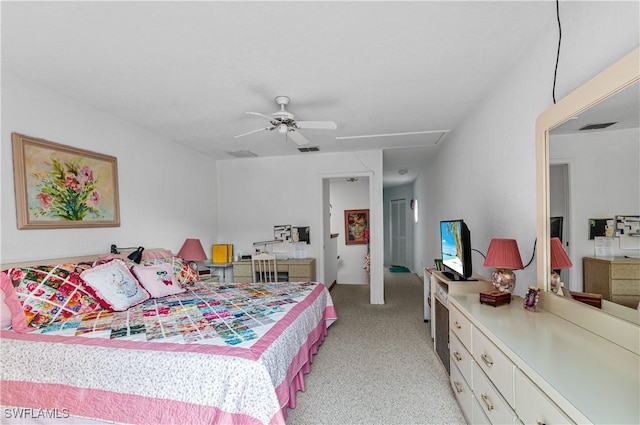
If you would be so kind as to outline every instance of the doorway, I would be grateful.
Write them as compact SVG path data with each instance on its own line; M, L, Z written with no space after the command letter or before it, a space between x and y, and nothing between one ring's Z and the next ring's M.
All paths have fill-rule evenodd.
M322 178L323 193L323 233L323 261L324 279L328 282L335 280L338 284L363 284L368 282L368 278L363 267L368 248L368 244L353 244L347 245L346 240L344 219L346 210L361 209L371 210L371 177L363 173L356 175L351 174L346 176L340 175Z
M571 214L570 168L569 162L559 162L550 164L549 173L549 201L550 215L553 219L550 224L550 228L552 232L551 237L559 237L567 254L571 257L571 246L570 242L571 234L570 230L572 225ZM571 285L571 269L564 269L559 271L561 280L568 289L581 291L582 289Z

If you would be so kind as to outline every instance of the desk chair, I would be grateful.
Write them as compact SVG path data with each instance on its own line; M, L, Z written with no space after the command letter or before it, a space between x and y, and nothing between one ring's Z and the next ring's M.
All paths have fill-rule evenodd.
M254 278L256 282L265 283L270 283L277 282L277 267L275 255L267 254L252 255L252 269Z

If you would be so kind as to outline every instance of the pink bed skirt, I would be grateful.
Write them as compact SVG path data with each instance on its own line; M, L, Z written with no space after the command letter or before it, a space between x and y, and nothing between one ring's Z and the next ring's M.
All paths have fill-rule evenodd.
M286 380L276 388L277 397L282 407L281 412L281 418L273 417L272 424L280 423L284 424L289 408L296 408L296 393L299 391L305 391L304 376L311 371L311 365L313 361L313 356L318 353L319 348L322 344L327 334L327 323L331 324L337 318L334 307L329 307L325 312L325 318L310 334L305 344L301 348L289 367Z

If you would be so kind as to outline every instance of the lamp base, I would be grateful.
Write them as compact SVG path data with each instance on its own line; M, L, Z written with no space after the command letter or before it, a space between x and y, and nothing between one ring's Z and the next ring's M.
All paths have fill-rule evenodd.
M481 292L479 294L479 299L481 304L487 304L496 307L505 304L510 304L511 300L511 294L507 292L502 292L495 290L491 291Z
M507 293L512 293L515 286L516 281L516 277L514 271L507 269L496 269L492 274L492 284L496 291Z

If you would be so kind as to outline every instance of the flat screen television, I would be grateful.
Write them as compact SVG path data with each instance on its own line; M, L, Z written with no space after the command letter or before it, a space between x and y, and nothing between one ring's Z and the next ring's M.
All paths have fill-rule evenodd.
M449 279L456 280L471 280L472 271L470 231L462 219L440 221L441 245L442 263L445 268L444 273Z

